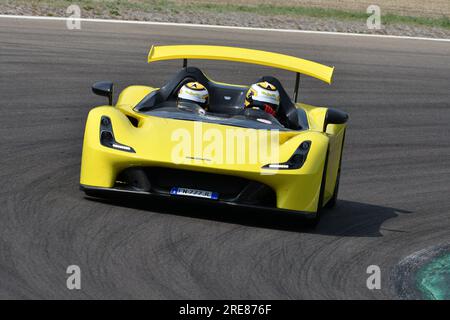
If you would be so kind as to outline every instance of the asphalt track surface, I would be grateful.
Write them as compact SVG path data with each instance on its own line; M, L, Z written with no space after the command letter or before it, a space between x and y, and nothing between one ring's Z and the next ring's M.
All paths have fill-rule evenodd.
M369 299L398 298L391 279L393 269L401 259L419 250L450 242L450 44L443 42L250 31L91 23L83 22L81 30L67 30L63 21L35 21L0 19L0 132L1 136L0 243L0 298L156 298L206 298ZM179 206L168 203L113 203L86 199L78 188L81 149L85 119L90 108L104 103L105 99L91 94L90 85L97 80L113 80L118 91L132 84L160 85L179 69L181 62L162 62L147 66L146 58L150 44L182 44L186 43L232 45L275 51L310 59L336 67L334 82L330 87L313 79L302 78L301 100L311 104L337 107L350 113L341 179L340 201L335 209L327 211L316 230L306 230L298 220L253 212L218 210L214 208ZM265 74L277 75L290 91L293 86L293 74L270 69L233 63L197 62L213 79L227 82L250 83ZM66 267L73 264L81 266L83 289L70 291L66 287ZM382 284L381 290L369 290L366 286L368 265L380 265Z

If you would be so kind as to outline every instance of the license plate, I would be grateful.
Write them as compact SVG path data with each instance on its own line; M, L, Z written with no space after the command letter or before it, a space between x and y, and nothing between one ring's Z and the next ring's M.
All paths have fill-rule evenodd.
M209 191L193 189L177 187L173 187L170 191L171 196L172 195L178 195L194 197L211 199L216 200L218 199L218 193Z

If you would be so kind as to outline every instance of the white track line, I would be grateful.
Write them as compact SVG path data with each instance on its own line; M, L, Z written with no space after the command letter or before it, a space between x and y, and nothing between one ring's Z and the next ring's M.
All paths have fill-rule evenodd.
M142 21L124 20L102 19L95 19L87 18L73 19L73 20L85 22L104 23L129 24L135 24L148 25L163 26L186 27L217 29L228 29L235 30L256 31L277 32L294 33L315 34L345 36L370 37L396 39L417 40L450 42L450 39L438 38L417 37L401 36L388 35L368 34L338 32L316 31L289 29L262 28L254 27L224 26L220 25L198 24L185 23L163 22ZM0 18L27 19L34 20L45 20L64 21L68 19L67 17L57 17L35 16L7 15L0 15Z

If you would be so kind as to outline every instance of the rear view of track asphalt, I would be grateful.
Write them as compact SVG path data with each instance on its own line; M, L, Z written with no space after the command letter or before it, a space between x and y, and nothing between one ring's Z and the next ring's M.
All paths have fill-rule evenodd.
M450 44L443 42L234 30L220 30L167 26L125 25L83 22L81 30L67 30L64 21L34 21L0 18L0 133L1 137L0 244L0 298L56 298L69 299L92 298L177 298L366 299L398 298L391 278L393 269L402 258L423 249L450 242ZM187 44L191 43L239 46L285 53L336 66L334 82L331 86L303 77L301 83L300 100L307 103L339 108L349 113L350 119L344 152L339 201L336 209L327 211L316 230L305 229L297 220L243 211L233 212L202 207L182 207L168 203L113 203L86 199L78 188L81 150L85 119L90 108L107 101L91 93L90 84L100 80L114 80L117 93L128 85L139 84L159 86L181 67L181 61L145 64L150 44ZM278 76L290 92L293 88L294 75L288 72L234 63L190 61L218 81L248 84L263 75ZM66 268L70 265L81 266L81 290L66 289ZM366 286L368 265L378 265L381 269L381 290L369 290Z

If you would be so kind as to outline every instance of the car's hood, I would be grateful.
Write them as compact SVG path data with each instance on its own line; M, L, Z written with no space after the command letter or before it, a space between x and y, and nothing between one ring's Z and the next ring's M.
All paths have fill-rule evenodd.
M141 119L137 128L131 126L126 122L112 120L115 137L118 142L132 147L136 152L136 157L142 157L151 161L165 163L170 162L179 164L183 166L213 166L217 168L235 170L240 167L246 170L259 170L263 166L269 163L284 162L288 160L303 141L310 139L310 131L286 131L243 128L212 123L146 116Z

